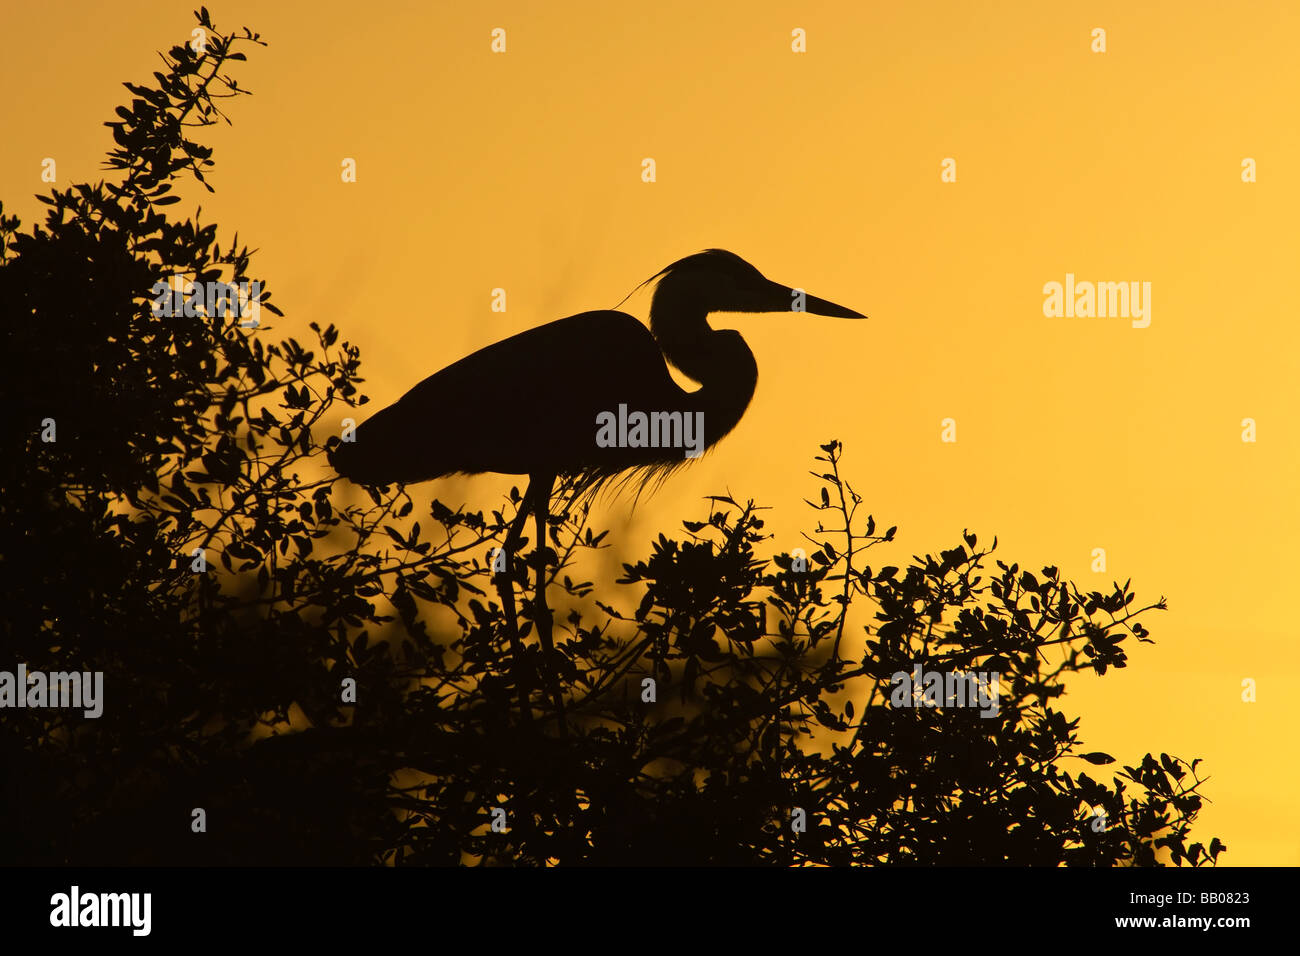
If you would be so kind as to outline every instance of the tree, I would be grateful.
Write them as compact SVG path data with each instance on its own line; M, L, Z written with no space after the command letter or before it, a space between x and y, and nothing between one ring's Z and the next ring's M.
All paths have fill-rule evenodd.
M133 98L112 123L111 180L50 191L46 221L26 232L0 209L1 380L8 414L0 442L0 548L4 657L42 674L103 674L102 715L48 705L0 710L0 805L9 863L169 863L1013 863L1094 865L1214 862L1223 845L1186 844L1201 801L1195 762L1148 754L1102 783L1073 761L1110 765L1109 755L1078 752L1077 722L1053 707L1067 674L1126 666L1125 641L1150 642L1143 624L1128 584L1085 594L1049 567L1036 574L997 560L975 537L903 568L866 566L864 554L886 540L840 471L842 447L831 441L817 458L818 521L805 554L769 554L758 507L721 496L676 539L661 534L642 560L629 560L614 592L597 594L579 571L594 550L613 547L580 500L550 519L549 535L502 569L494 553L521 505L518 493L488 515L433 502L426 514L406 487L367 488L362 499L327 469L325 425L362 403L359 353L331 326L310 325L316 342L270 341L276 309L236 236L223 251L215 225L166 216L187 176L210 191L211 152L189 132L227 118L217 101L245 93L228 71L261 41L256 33L221 34L204 8L196 14L206 45L172 47L153 85L126 84ZM553 659L542 661L527 573L540 562L562 607ZM865 647L852 657L851 613L870 614Z

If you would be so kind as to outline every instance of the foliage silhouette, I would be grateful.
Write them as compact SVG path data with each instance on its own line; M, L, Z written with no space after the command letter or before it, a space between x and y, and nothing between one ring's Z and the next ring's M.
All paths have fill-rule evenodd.
M1223 844L1187 844L1201 803L1196 763L1148 754L1102 783L1073 761L1109 765L1109 755L1078 752L1077 722L1053 707L1067 674L1125 666L1127 638L1150 642L1134 600L1128 585L1085 594L1049 567L1036 574L991 558L975 537L903 568L866 566L864 552L896 538L859 515L860 498L840 474L840 443L821 446L809 557L771 553L756 506L719 496L678 540L660 534L645 559L628 562L614 592L597 595L579 568L609 542L579 506L549 518L548 535L495 578L490 557L522 504L518 494L488 516L433 503L421 517L407 488L366 488L363 501L324 467L323 427L361 402L358 349L315 323L309 347L228 314L154 315L149 289L178 272L200 282L251 280L249 249L217 244L215 225L165 217L183 175L207 185L212 153L186 133L224 118L216 100L245 92L226 72L257 34L221 35L201 9L207 50L173 47L154 85L126 84L135 98L113 124L112 181L50 192L46 222L26 233L0 209L0 297L5 424L0 451L0 595L6 608L2 669L104 672L104 715L36 708L0 710L0 811L7 863L708 864L976 863L1113 865L1214 862ZM891 704L891 675L922 669L996 671L1003 675L999 712ZM552 660L542 661L527 571L539 564L563 605ZM871 615L865 646L851 659L853 610ZM193 809L206 810L207 833L192 832ZM493 807L505 810L506 832L492 830ZM344 702L344 681L356 681L356 704ZM796 807L806 814L806 833L791 827Z

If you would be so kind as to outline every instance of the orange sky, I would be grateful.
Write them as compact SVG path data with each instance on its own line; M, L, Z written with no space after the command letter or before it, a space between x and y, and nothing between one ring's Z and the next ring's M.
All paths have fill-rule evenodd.
M214 196L185 191L229 236L237 229L286 314L276 332L304 335L308 321L335 322L361 348L376 409L440 367L489 342L560 316L614 305L639 282L680 256L713 245L734 250L773 278L871 315L866 323L795 315L717 316L714 325L741 329L760 365L759 391L739 429L639 508L629 526L626 502L601 516L640 554L651 530L701 510L700 495L727 490L768 503L774 550L788 550L815 521L801 504L817 445L835 436L847 444L845 468L880 523L900 525L897 558L953 546L968 527L1027 568L1055 564L1087 590L1132 578L1140 600L1168 596L1171 610L1145 620L1157 644L1132 646L1126 671L1074 681L1062 706L1081 717L1084 743L1131 764L1148 750L1206 759L1208 805L1193 836L1227 842L1226 864L1300 864L1300 826L1291 807L1300 772L1292 728L1300 723L1300 661L1292 620L1300 522L1296 304L1286 289L1298 261L1300 4L1260 3L647 3L347 4L210 3L218 28L249 25L270 42L235 74L256 96L230 101L235 126L202 133L215 148ZM7 5L1 13L0 198L28 224L39 214L41 160L56 159L59 185L100 177L113 108L158 66L153 52L189 38L191 5L154 0L109 7L89 2ZM1140 330L1123 318L1045 318L1043 284L1077 279L1152 283L1152 325ZM420 491L489 505L506 483L489 478L465 487L443 481ZM341 183L342 158L357 159L358 183ZM492 28L507 30L507 52L489 51ZM1241 182L1242 158L1256 159L1258 183ZM940 442L942 419L957 421L957 443ZM1089 570L1096 547L1107 549L1107 574ZM507 312L489 311L495 287L507 289ZM943 158L956 159L957 182L940 182ZM1258 702L1241 702L1242 679L1257 681ZM807 53L791 52L792 29L807 31ZM1089 50L1095 27L1107 30L1107 52ZM643 158L656 159L657 182L641 182ZM1258 441L1243 443L1241 420L1257 421ZM644 318L646 295L626 305Z

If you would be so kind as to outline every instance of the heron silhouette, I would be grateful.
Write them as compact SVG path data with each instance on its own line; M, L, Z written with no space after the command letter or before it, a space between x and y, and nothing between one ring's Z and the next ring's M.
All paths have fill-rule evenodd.
M734 252L711 249L677 260L636 288L658 279L652 299L649 329L628 313L607 310L584 312L528 330L486 347L432 375L357 427L352 442L331 443L330 460L338 474L363 484L415 482L456 474L497 473L528 476L529 483L504 545L507 560L513 555L529 511L536 517L537 592L534 606L546 664L553 652L550 613L545 600L544 553L551 495L558 478L575 499L617 476L659 481L731 432L745 413L757 384L757 366L752 353L736 330L710 328L709 313L803 312L856 320L865 315L772 281ZM502 588L498 583L517 651L512 588ZM701 386L692 392L681 388L668 372L668 362Z

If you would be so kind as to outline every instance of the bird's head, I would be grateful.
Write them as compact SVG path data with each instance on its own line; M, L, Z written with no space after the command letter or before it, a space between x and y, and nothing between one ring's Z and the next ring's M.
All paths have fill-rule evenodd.
M769 280L756 268L735 254L722 249L709 249L674 262L653 278L658 280L653 303L671 308L685 306L703 307L705 312L803 312L843 318L866 318L862 314L805 292Z

